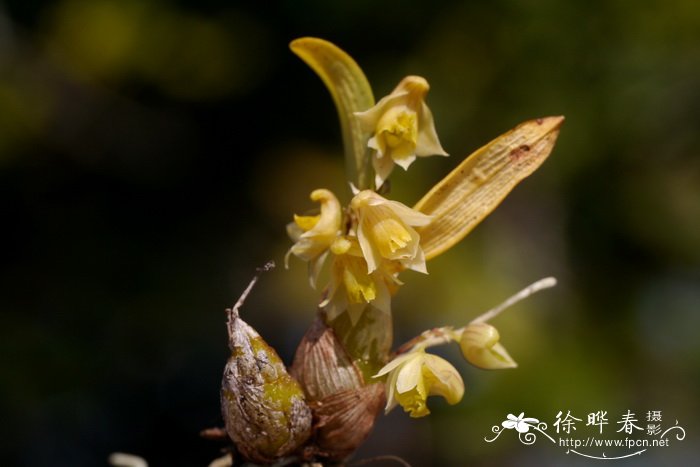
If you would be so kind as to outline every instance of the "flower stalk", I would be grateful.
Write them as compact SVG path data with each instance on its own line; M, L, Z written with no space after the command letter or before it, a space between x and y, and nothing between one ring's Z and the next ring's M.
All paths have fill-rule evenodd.
M398 355L418 349L424 349L432 347L460 341L468 327L479 324L484 324L493 319L512 306L539 291L553 287L558 283L554 277L547 277L534 282L510 297L495 307L483 313L470 321L468 325L457 329L455 329L451 326L440 327L427 330L410 340L400 346L394 354Z

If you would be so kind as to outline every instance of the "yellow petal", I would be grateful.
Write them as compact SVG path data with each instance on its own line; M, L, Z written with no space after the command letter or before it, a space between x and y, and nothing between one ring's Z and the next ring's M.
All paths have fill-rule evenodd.
M370 151L366 143L371 134L364 131L358 119L354 118L354 113L364 111L374 106L374 97L370 86L363 72L354 60L345 52L330 42L321 39L308 37L292 41L290 45L291 50L309 65L318 75L330 91L338 112L340 120L345 150L346 163L349 179L354 181L360 189L369 187L371 182L369 166L370 156Z
M347 264L343 270L343 279L348 295L350 303L359 304L369 303L376 298L376 286L374 281L370 275L366 273L366 270L359 270L359 268ZM364 261L362 265L364 268Z
M306 261L316 258L329 248L340 231L343 213L339 202L333 193L326 189L316 189L310 195L311 200L321 203L321 212L320 216L306 217L294 216L295 222L287 228L291 237L296 238L296 242L291 248L289 252ZM300 230L305 231L300 235L295 235ZM312 227L306 231L305 227Z
M291 222L286 225L286 230L288 235L293 242L298 242L300 238L304 231L296 222Z
M363 130L369 133L375 133L378 122L387 110L397 105L403 105L407 104L409 92L405 89L401 90L397 90L398 86L391 94L381 98L377 104L363 112L355 112L355 116L361 125Z
M294 217L294 221L298 227L299 227L304 231L308 231L312 229L316 225L320 219L321 215L311 216L299 216L295 214Z
M442 358L432 354L426 354L425 359L425 366L424 373L426 373L426 380L430 382L428 389L430 395L438 395L444 397L449 404L453 405L459 402L462 398L465 390L463 381L457 370L447 361Z
M308 275L310 286L315 290L321 270L324 264L329 252L326 250L314 258L310 259L308 263Z
M393 170L394 166L394 161L387 155L383 155L383 152L377 150L373 155L372 160L372 164L375 171L375 186L380 187L389 176ZM379 149L376 143L373 145L371 144L375 138L370 138L370 147L374 149Z
M397 401L412 418L418 418L431 414L427 407L426 398L419 390L417 386L413 389L405 393L396 393L395 397Z
M377 374L372 377L374 378L378 378L385 375L389 373L403 364L408 360L415 357L413 353L404 353L404 354L397 356L383 367L381 369Z
M399 403L396 399L396 392L395 387L398 376L398 372L394 372L390 374L385 386L387 401L385 408L385 413L388 414Z
M490 213L520 181L529 175L540 166L552 150L565 117L557 116L528 121L523 123L474 152L441 181L432 188L413 208L418 211L434 216L430 225L416 229L421 237L421 243L427 259L431 259L445 251L464 237Z
M431 112L427 105L423 101L422 106L422 110L419 114L420 118L418 125L420 129L417 142L416 151L416 155L421 156L429 156L433 155L448 156L446 152L442 147L439 141L435 127L434 120Z
M330 247L331 252L336 255L340 255L345 254L352 248L352 242L347 238L343 236L338 236L333 242Z
M419 382L423 377L422 369L424 360L426 353L422 352L414 352L414 357L406 360L399 371L399 376L396 382L396 389L399 394L407 392L418 386Z
M414 155L418 136L418 128L416 112L403 105L393 107L386 112L378 122L376 132L376 138L384 143L379 145L383 152L395 161L398 159L404 159L411 155Z

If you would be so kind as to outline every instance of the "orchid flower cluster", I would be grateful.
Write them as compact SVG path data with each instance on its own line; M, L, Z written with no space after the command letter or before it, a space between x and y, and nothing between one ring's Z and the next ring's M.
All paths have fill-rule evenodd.
M379 195L396 164L405 170L419 157L448 155L440 144L432 113L425 100L430 86L424 77L406 76L392 92L369 109L353 112L349 118L355 118L369 151L374 173L374 189L359 190L351 183L353 196L347 208L343 209L336 196L327 189L317 189L311 193L311 200L320 203L320 214L313 216L296 216L288 228L289 235L295 242L286 256L293 255L309 263L310 283L315 288L322 264L331 256L331 277L320 306L329 322L347 312L352 326L356 326L363 312L370 306L391 315L391 298L403 284L397 276L407 269L427 274L426 256L421 245L421 235L416 229L429 229L436 217ZM374 377L386 377L387 411L399 404L414 417L427 415L426 398L432 394L442 395L450 404L458 403L464 392L464 384L457 371L448 361L424 351L437 329L425 336L425 342L418 343L385 365ZM441 343L453 340L460 343L465 358L476 367L487 369L511 368L517 366L499 341L499 333L492 325L478 319L467 327L456 330L444 328L439 331ZM294 42L291 48L307 52L325 44L311 38ZM525 145L519 145L515 151L524 150ZM340 102L339 112L346 111Z
M345 205L328 188L313 189L309 198L319 206L314 215L296 215L286 229L293 242L284 260L288 268L293 256L307 263L310 286L318 288L323 267L329 268L328 282L322 286L317 315L298 348L288 373L274 350L238 316L243 297L229 313L228 329L231 354L224 373L221 396L226 432L245 460L270 464L292 455L304 461L343 461L366 439L382 406L388 411L400 404L413 418L428 415L427 398L431 395L443 396L451 405L461 401L465 385L458 371L447 360L426 351L430 347L456 341L467 361L482 369L512 368L517 365L500 342L498 330L487 322L513 303L556 282L551 278L541 280L463 327L444 327L428 330L392 352L392 298L404 284L399 277L406 270L427 274L427 262L456 244L495 208L517 183L537 169L552 151L563 117L549 117L526 121L471 154L412 207L388 198L388 180L396 165L407 171L420 156L448 156L437 136L433 115L425 101L429 88L427 80L417 76L404 77L390 94L376 102L366 77L354 60L338 47L322 39L304 38L293 41L290 48L320 76L333 97L340 118L351 197Z

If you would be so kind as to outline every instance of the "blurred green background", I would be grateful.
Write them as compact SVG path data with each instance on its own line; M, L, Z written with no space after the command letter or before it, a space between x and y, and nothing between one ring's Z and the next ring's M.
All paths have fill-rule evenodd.
M394 300L397 343L435 325L461 325L536 279L554 274L560 286L521 303L494 322L519 369L485 373L463 364L455 347L440 352L459 366L468 389L462 402L453 408L431 398L432 416L414 421L399 410L384 418L355 459L393 453L416 465L589 465L543 440L525 447L509 432L490 445L482 439L510 413L536 417L551 424L560 409L584 418L589 411L608 410L612 432L621 413L663 410L665 427L677 420L689 436L619 465L691 465L697 460L700 404L700 39L700 3L694 0L618 1L502 1L330 2L306 0L272 2L117 0L13 0L0 5L0 181L3 247L0 253L0 440L0 464L24 466L103 466L110 451L141 454L155 466L202 466L218 455L218 444L198 439L199 429L220 424L218 391L226 350L223 309L235 301L256 268L270 258L280 261L290 244L284 229L292 214L314 207L307 197L312 188L327 187L347 196L337 118L330 97L318 78L286 48L289 41L305 34L329 39L348 51L364 69L379 98L407 74L422 74L433 86L428 98L447 157L424 159L394 177L392 197L410 205L473 150L522 121L551 114L567 116L553 156L462 243L428 264L430 276L404 272L406 285ZM244 308L244 315L288 361L313 315L317 294L307 288L305 265L293 259L289 272L280 267L263 278Z

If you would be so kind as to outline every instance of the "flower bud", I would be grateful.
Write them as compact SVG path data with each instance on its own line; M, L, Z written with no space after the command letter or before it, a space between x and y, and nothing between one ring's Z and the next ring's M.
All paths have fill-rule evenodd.
M517 366L516 362L512 359L504 347L498 342L500 337L496 328L489 324L485 323L475 323L467 326L462 334L460 341L460 346L463 354L469 363L477 367L484 369L498 369L513 368Z
M228 329L231 354L224 371L221 393L221 405L227 433L233 440L238 450L247 460L258 463L270 463L279 458L290 454L302 446L311 434L311 412L305 401L304 393L297 381L288 374L279 356L260 336L255 330L238 317L236 311L230 311Z

